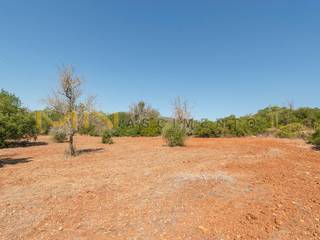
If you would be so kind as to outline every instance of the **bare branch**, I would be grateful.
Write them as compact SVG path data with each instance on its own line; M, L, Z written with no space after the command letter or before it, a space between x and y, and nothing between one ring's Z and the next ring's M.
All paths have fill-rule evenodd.
M60 68L59 77L59 85L58 90L54 92L52 96L47 98L47 104L56 111L64 115L69 114L69 117L65 127L66 127L66 131L68 135L69 147L70 147L69 151L71 155L75 154L74 142L73 137L76 131L73 125L71 116L72 112L78 110L79 106L78 107L78 102L81 95L81 87L82 81L80 77L74 75L74 68L70 65L68 66L64 66Z
M133 120L138 123L140 123L145 119L154 119L159 117L160 113L155 109L148 105L143 101L139 101L139 102L130 106L130 115Z
M182 100L180 97L176 97L174 100L173 105L173 116L176 120L181 122L185 120L187 120L191 118L191 114L189 105L187 101L186 100Z

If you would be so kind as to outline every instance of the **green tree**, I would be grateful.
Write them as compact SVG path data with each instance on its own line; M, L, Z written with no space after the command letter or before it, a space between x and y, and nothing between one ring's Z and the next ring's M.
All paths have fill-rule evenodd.
M0 95L0 146L3 147L6 145L6 140L19 140L24 138L28 139L37 135L36 123L33 114L25 108L23 108L20 99L14 95L4 90L1 90Z

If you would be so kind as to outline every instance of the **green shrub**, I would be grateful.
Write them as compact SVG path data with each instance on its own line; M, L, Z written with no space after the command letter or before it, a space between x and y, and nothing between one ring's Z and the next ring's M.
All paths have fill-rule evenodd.
M22 107L19 98L12 94L1 89L0 94L0 147L6 147L6 140L12 140L29 139L36 136L38 133L36 126L36 122L34 116L31 112L26 109Z
M187 137L185 128L178 124L173 123L169 123L163 128L162 133L162 135L165 140L170 147L180 146L184 146L185 144L186 137Z
M102 135L95 129L97 128L93 125L88 125L90 126L86 128L84 127L83 127L79 129L79 133L82 135L97 136Z
M223 129L215 122L213 122L209 120L203 120L205 121L198 122L195 127L193 134L198 137L206 138L215 137L221 137L223 132Z
M117 127L119 128L115 128L113 131L113 136L115 137L119 137L126 136L126 129L122 127Z
M278 137L283 138L305 138L307 134L306 130L307 130L305 126L303 124L299 123L290 123L290 124L283 126L279 128L279 132L277 134Z
M310 143L314 145L319 148L320 148L320 129L318 129L310 138Z
M0 116L0 148L5 147L6 133L5 125L6 126L5 118L1 113Z
M142 126L140 132L141 136L153 137L161 135L161 127L157 119L150 119L150 120L146 122L146 126Z
M56 122L63 120L63 118L62 114L57 112L54 110L47 108L41 111L40 110L41 118L41 129L39 129L40 133L43 134L48 135L50 131L50 130L53 126L53 124L56 120ZM35 112L34 114L36 114Z
M102 143L105 144L112 144L114 143L112 139L112 132L109 130L105 130L102 135Z
M65 128L63 127L52 127L50 130L49 134L50 134L55 142L62 143L66 140L67 136L67 133Z
M134 126L126 128L125 128L124 132L124 136L136 137L140 136L140 127L138 126Z

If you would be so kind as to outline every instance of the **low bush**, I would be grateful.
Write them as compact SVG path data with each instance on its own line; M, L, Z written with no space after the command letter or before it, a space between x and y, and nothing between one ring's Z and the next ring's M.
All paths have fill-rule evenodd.
M157 119L150 119L146 124L146 126L142 126L140 132L141 136L153 137L161 135L161 127Z
M79 129L79 133L82 135L97 136L99 136L100 135L98 131L94 125L89 125L89 127L85 128L83 127Z
M122 136L136 137L140 136L140 127L138 126L134 126L126 128L125 128L123 132L124 132L124 135Z
M198 137L204 138L217 137L221 137L223 132L223 129L215 122L208 120L203 120L205 121L198 122L195 127L193 134Z
M299 123L290 123L290 124L283 126L279 128L279 132L277 134L278 137L283 138L305 138L307 135L307 130L305 126L303 124Z
M150 137L157 136L161 135L161 129L160 131L157 127L149 126L145 127L141 125L133 125L135 126L123 127L114 129L113 134L113 136L121 137L125 136L126 137L131 137L148 136Z
M117 128L113 129L113 136L115 137L119 137L126 136L126 129L124 128Z
M63 127L52 127L50 130L49 134L50 134L55 142L62 143L66 140L67 136L67 132L65 128Z
M162 133L162 135L165 140L170 147L180 146L184 146L185 145L185 141L187 136L186 131L184 127L178 124L173 123L169 123L163 128Z
M112 139L112 132L109 130L105 130L102 135L102 143L105 144L112 144L114 143Z
M310 138L310 143L314 145L318 148L320 148L320 129L318 129Z

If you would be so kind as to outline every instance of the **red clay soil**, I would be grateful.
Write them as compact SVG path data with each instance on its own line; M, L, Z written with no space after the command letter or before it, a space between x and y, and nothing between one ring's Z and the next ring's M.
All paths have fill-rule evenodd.
M102 145L99 138L89 137L77 137L77 147L81 150L81 154L74 158L69 158L64 155L67 144L50 143L48 136L38 139L49 144L29 147L5 149L0 150L0 157L3 165L0 169L0 239L10 240L17 239L59 239L63 240L74 239L102 239L175 239L271 239L320 239L320 152L315 150L301 140L284 140L268 138L207 139L189 139L186 147L170 148L165 146L161 138L117 138L114 145Z

